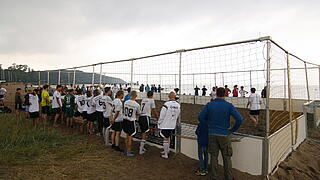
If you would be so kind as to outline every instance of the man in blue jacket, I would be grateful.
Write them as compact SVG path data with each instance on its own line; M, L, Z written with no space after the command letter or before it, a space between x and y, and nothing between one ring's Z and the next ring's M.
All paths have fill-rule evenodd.
M211 179L218 179L217 169L218 165L218 156L220 150L223 158L224 169L224 173L225 179L229 180L233 180L231 158L233 153L230 139L229 135L234 132L238 130L238 129L242 123L243 118L240 114L232 104L224 100L225 93L225 89L220 87L216 92L217 98L210 102L206 104L204 108L201 111L198 118L200 122L202 122L208 125L209 135L209 151L211 158L211 163L210 173ZM230 129L230 116L234 117L236 121L234 126Z

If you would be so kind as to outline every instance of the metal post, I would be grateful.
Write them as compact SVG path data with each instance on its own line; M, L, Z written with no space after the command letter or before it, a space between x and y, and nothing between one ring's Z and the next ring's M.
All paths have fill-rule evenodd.
M70 72L67 72L68 76L68 85L70 86L71 85L70 80Z
M60 85L61 72L62 71L58 70L58 85Z
M76 68L74 68L73 77L73 85L75 88L76 81L75 77L76 79Z
M319 95L318 99L320 99L320 65L319 68L319 79L318 80L319 84L318 91Z
M270 52L271 48L271 44L269 40L267 40L267 78L266 83L267 83L266 102L266 117L265 122L266 120L265 132L265 136L263 142L263 156L262 167L263 175L268 175L269 161L269 142L268 135L269 137L270 117L270 106L269 108L270 102L270 65L271 57Z
M292 115L292 100L291 83L291 75L290 66L289 55L287 52L287 71L288 87L288 98L289 114L289 121L291 128L291 147L293 150L294 140L293 132L294 128L293 130Z
M222 75L222 80L223 88L225 86L224 79L224 73L222 73L221 77Z
M286 95L287 97L286 90L286 71L284 68L284 94L283 101L284 111L288 110L287 109L287 102Z
M93 67L92 80L92 86L94 86L94 80L95 76L94 78L95 70L94 72L95 65L91 66Z
M252 71L250 69L249 73L250 71L250 88L252 88Z
M192 87L195 88L195 76L194 78L195 75L193 73L192 78L193 76L192 80L193 79ZM194 104L196 104L196 98L194 94L193 98L194 100Z
M47 74L47 83L49 86L50 82L50 71L48 71Z
M133 90L133 62L134 62L132 58L131 63L131 78L130 82L131 90Z
M41 71L39 71L38 78L38 84L40 88L41 82Z
M305 60L304 62L305 70L306 84L307 91L308 103L310 100L310 96L309 85L308 78L307 65Z
M181 71L182 67L182 51L180 51L179 54L179 102L181 105L181 94L182 88L181 90L182 86L181 81L182 73L181 75L182 69ZM177 137L176 152L179 153L181 152L181 137L179 136ZM181 135L181 113L178 120L177 129L177 134L180 135Z
M174 88L178 87L177 86L176 78L176 74L174 75L175 77L175 87Z
M100 71L99 84L100 86L102 83L102 68L103 64L101 64L100 67Z
M215 72L214 77L215 87L217 87L216 80L216 74Z
M161 88L161 83L162 85L161 80L161 74L159 74L159 80L160 86ZM161 94L162 90L160 88L159 97L159 98L161 102Z

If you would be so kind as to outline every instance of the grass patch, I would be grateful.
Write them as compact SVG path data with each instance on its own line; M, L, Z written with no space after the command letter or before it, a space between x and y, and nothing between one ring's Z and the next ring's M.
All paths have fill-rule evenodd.
M69 143L80 137L78 136L63 135L61 131L50 127L34 128L33 129L31 120L26 119L22 117L11 114L0 114L0 122L1 126L0 131L0 165L12 165L24 163L28 162L34 158L38 156L46 153L50 150L61 146Z

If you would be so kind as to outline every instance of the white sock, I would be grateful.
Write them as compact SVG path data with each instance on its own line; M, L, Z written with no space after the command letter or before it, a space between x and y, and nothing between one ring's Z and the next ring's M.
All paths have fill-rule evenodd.
M168 156L169 150L169 142L163 142L164 154L166 156Z
M104 135L105 145L109 145L110 144L109 141L109 129L106 128L104 132Z
M144 146L146 141L145 140L141 140L140 143L140 150L143 150Z
M105 127L103 127L102 134L103 137L105 137Z

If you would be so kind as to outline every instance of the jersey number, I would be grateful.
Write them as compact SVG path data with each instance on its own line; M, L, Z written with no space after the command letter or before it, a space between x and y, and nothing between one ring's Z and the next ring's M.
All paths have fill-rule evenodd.
M103 102L99 100L99 106L102 106L104 110L105 108L106 110L106 106L105 102Z
M127 107L126 106L124 110L125 116L129 117L132 117L133 113L133 109Z
M142 106L141 111L143 111L146 104L144 103L142 103Z

